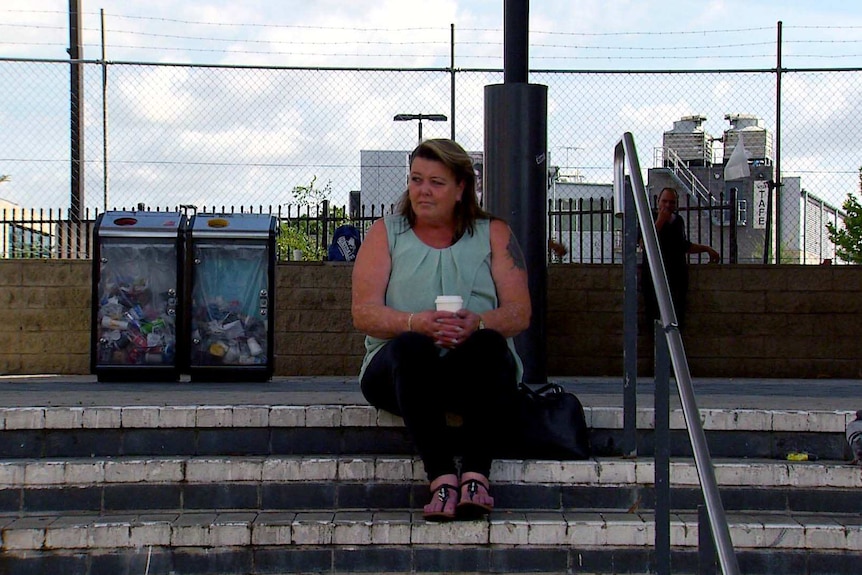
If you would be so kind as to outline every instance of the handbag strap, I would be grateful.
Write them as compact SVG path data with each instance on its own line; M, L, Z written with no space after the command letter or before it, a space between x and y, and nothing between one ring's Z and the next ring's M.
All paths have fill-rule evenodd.
M549 383L535 390L525 383L521 382L519 385L521 390L529 396L536 398L540 398L546 395L565 393L565 389L559 384Z

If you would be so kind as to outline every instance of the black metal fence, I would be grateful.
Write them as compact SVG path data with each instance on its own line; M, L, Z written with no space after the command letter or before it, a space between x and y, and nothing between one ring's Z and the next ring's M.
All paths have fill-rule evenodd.
M181 212L190 217L196 213L218 214L247 213L271 214L277 217L279 232L277 242L278 261L323 261L327 259L327 249L337 228L343 225L355 226L362 239L374 221L394 211L395 205L359 205L350 209L325 201L317 205L243 206L214 206L198 208L191 206L165 207L140 205L129 208L118 208L124 211L144 211ZM621 263L621 240L622 220L616 216L613 199L603 198L548 201L548 261L558 263ZM93 253L94 229L99 210L86 210L77 222L65 209L0 209L0 227L2 231L0 242L0 258L90 259ZM726 263L735 263L731 241L736 234L736 218L727 216L732 212L733 202L722 199L709 202L688 198L679 209L685 219L688 235L692 241L710 245L717 249ZM692 264L701 261L700 256L692 256Z
M383 206L363 206L349 215L345 207L333 206L327 201L317 205L253 206L206 206L199 208L192 206L167 207L138 205L130 208L120 207L116 211L182 212L189 217L195 214L222 214L249 213L275 215L278 221L277 255L279 261L299 260L298 255L302 251L301 259L308 261L322 261L326 259L326 250L335 231L339 226L348 224L357 227L363 238L365 232L375 220L388 213ZM0 257L7 259L89 259L93 255L95 223L101 211L86 209L77 220L70 209L37 209L13 208L0 210Z
M617 218L613 198L583 198L549 201L549 247L549 262L572 263L622 263L622 220ZM722 194L716 199L693 199L686 195L678 211L684 218L687 235L692 242L712 246L719 252L724 263L738 263L736 244L738 218L734 217L736 203L734 198L726 198ZM699 254L690 256L691 263L707 262L709 258Z

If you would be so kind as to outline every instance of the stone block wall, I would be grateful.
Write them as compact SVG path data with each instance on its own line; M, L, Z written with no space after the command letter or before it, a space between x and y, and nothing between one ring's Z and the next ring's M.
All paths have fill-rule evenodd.
M88 262L64 260L0 260L0 374L79 374L88 372L89 362L91 267Z
M693 377L743 377L862 378L862 266L800 266L720 265L692 267L689 311L684 343ZM3 260L0 269L0 374L89 374L91 263L87 260ZM364 352L362 336L354 331L350 315L351 264L331 263L284 263L276 267L275 370L276 376L356 375ZM590 376L619 375L622 371L622 267L609 265L553 265L549 268L547 333L548 341L548 373L552 376ZM639 325L639 371L643 376L651 373L651 341L643 319Z
M692 377L835 378L862 378L862 297L862 266L740 265L697 265L690 268L689 306L683 339ZM549 269L548 318L548 372L552 375L615 375L622 373L623 318L622 267L606 265L558 265ZM639 316L638 363L640 374L652 374L652 328Z
M277 282L275 330L276 375L294 376L301 375L357 375L364 353L364 338L353 328L351 313L351 277L353 265L343 263L285 263L277 267Z

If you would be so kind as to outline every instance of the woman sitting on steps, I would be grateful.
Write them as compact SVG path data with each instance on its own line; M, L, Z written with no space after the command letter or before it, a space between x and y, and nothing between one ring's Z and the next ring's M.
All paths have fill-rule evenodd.
M531 312L526 269L521 249L508 225L484 212L478 205L475 192L475 176L469 155L454 141L443 139L423 141L411 154L408 187L399 204L399 212L377 221L369 230L356 258L352 282L352 310L354 327L366 334L366 353L360 373L361 392L372 405L402 417L422 459L430 483L431 501L424 508L425 519L436 521L485 516L494 506L489 480L492 454L499 451L499 437L523 369L511 338L528 327ZM464 305L457 311L436 311L434 302L439 295L461 296ZM458 434L446 432L446 413L458 413L463 422ZM457 455L461 456L460 471L455 464Z

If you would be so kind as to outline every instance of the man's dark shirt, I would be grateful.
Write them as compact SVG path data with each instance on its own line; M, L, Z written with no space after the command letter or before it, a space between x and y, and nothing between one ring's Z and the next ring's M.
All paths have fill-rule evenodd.
M685 314L688 285L688 269L687 254L692 244L686 236L684 219L678 214L674 214L673 220L665 223L658 232L658 241L667 276L671 294L679 325L682 326ZM644 254L641 275L641 286L648 320L653 320L661 319L645 252Z

